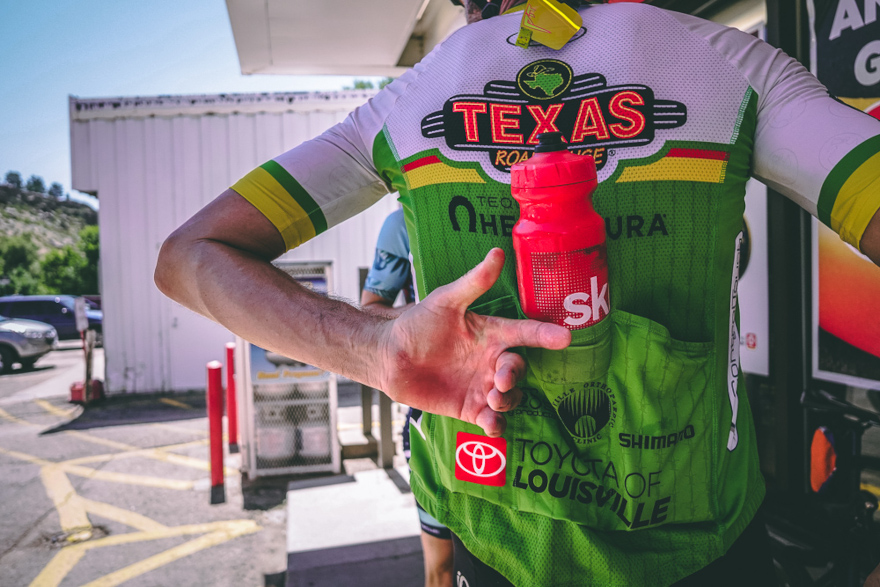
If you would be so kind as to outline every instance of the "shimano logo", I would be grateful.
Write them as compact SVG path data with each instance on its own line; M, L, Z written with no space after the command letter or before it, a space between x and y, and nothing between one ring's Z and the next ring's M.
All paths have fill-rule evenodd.
M491 438L458 431L455 458L455 475L456 479L483 485L496 486L503 486L506 481L506 467L507 463L506 450L506 440L502 438Z

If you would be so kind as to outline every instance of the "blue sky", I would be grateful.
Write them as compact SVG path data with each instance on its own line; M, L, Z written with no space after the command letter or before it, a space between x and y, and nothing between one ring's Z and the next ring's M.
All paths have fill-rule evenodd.
M19 171L25 180L33 174L42 176L47 185L57 181L78 200L79 195L71 189L68 108L68 96L91 97L239 92L335 90L352 85L353 77L329 76L242 76L224 0L26 0L0 0L0 19L5 25L0 40L0 180L10 170Z

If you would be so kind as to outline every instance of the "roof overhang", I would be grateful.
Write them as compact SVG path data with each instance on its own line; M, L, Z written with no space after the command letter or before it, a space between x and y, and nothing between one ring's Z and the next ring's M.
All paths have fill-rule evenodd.
M310 1L300 0L226 0L242 74L319 74L397 76L417 62L445 37L465 23L463 9L454 5L448 0L373 0L369 1L333 0Z

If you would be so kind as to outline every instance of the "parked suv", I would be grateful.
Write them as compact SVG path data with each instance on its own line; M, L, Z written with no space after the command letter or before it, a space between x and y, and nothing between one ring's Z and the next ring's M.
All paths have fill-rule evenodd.
M55 329L50 325L36 321L20 319L13 319L0 315L0 373L6 373L11 371L13 363L21 363L23 368L28 369L32 367L37 360L52 350L57 346L57 335Z
M16 295L0 297L0 315L12 318L20 318L44 322L54 327L60 340L78 339L80 335L76 328L74 309L75 296L65 295ZM86 300L87 315L89 323L89 328L96 331L98 340L102 339L102 325L103 313L98 310L93 302Z

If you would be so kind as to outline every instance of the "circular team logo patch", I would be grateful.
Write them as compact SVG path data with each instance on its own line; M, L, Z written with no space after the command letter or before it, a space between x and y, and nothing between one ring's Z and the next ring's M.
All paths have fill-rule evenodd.
M602 433L605 428L613 428L616 419L617 409L615 396L611 389L603 383L592 382L584 384L581 389L571 388L565 395L561 397L556 409L563 424L576 441L589 444L602 438Z
M557 97L566 91L572 82L573 74L571 68L564 62L552 59L543 59L529 64L522 68L517 75L516 81L519 88L526 96L538 100L547 100Z

